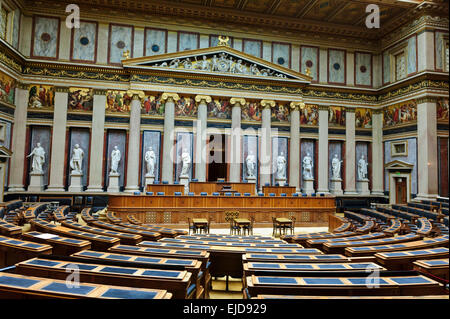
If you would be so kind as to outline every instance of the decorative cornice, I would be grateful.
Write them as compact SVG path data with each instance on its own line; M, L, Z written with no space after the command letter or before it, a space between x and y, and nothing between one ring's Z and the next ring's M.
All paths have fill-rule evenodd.
M230 104L234 105L232 106L240 107L244 106L246 104L246 100L243 98L231 98L230 100Z
M20 81L17 85L17 86L19 89L28 90L29 88L29 84L21 82Z
M198 103L202 103L200 102L205 101L205 103L210 103L212 100L210 96L204 95L196 95L195 100Z
M180 99L179 95L176 93L163 93L161 97L161 101L163 102L172 100L176 102L177 101Z
M418 104L427 103L436 103L437 101L437 97L429 96L424 96L426 97L421 97L416 99L416 103Z
M7 56L5 53L1 52L0 53L0 62L1 62L12 69L20 73L22 73L22 66L19 64L13 59Z
M271 100L261 100L261 102L260 103L264 110L265 109L270 109L270 108L275 106L276 105L275 101Z

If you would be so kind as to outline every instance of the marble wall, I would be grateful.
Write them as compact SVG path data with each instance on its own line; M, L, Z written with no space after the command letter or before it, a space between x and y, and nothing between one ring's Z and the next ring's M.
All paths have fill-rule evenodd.
M345 76L346 74L346 52L342 50L328 49L328 83L334 83L345 84L346 80Z
M445 58L446 60L445 52L445 48L444 35L448 34L448 32L446 33L439 31L435 31L434 37L435 47L435 68L438 70L444 70L445 68Z
M243 52L248 54L251 55L255 56L259 58L262 58L262 41L258 40L254 40L244 39L243 42Z
M390 81L390 57L389 53L385 51L383 54L382 66L383 78L383 84L389 83Z
M87 62L91 62L96 63L97 32L98 26L96 22L90 22L80 21L80 28L72 28L72 46L71 59L81 61Z
M302 189L304 187L303 174L303 160L304 158L308 153L310 157L311 157L314 164L313 165L319 165L316 163L318 163L317 159L315 157L315 140L309 139L302 139L300 149L301 147L301 152L300 161L301 161L300 165L301 169L300 173L301 179L301 185ZM314 166L312 167L313 177L315 181L317 178L314 173L315 171L315 167Z
M128 50L130 51L130 57L133 57L133 48L134 28L131 26L120 25L110 24L109 35L109 63L120 63L124 52Z
M246 162L247 156L251 154L254 155L256 164L256 170L255 175L256 179L256 183L258 183L259 171L259 154L258 149L259 151L258 142L258 136L255 136L245 135L243 136L242 137L242 164L243 162L242 169L242 180L243 182L247 182L247 174L248 174Z
M0 146L3 146L9 149L11 149L11 135L12 123L11 123L7 121L0 121ZM8 186L9 176L9 165L6 165L5 170L5 186Z
M311 73L311 77L313 78L313 81L319 81L319 48L316 47L302 46L300 48L301 51L300 56L301 61L300 70L301 73L306 74L307 69L309 68Z
M277 157L280 155L285 157L286 161L286 183L288 184L289 183L288 176L289 178L289 174L288 167L289 169L289 164L288 155L289 157L288 147L289 139L286 137L273 137L272 140L272 163L271 172L272 176L271 181L272 181L272 185L275 185L275 181L277 170Z
M60 27L60 18L54 18L35 16L34 19L34 34L32 48L32 56L37 57L52 58L57 59L58 57L59 35Z
M45 150L45 161L43 166L44 178L44 185L48 185L49 177L49 163L51 156L51 128L43 126L31 126L31 141L29 146L27 155L29 155L36 146L37 143L41 143L41 147ZM28 178L32 168L32 156L27 158L28 162Z
M193 166L194 168L193 161L194 160L193 153L193 134L189 132L178 132L176 135L176 149L175 160L176 158L175 167L175 180L178 181L180 180L180 176L183 164L182 159L182 154L185 151L190 154L191 160L189 171L189 180L191 180L193 175Z
M290 44L280 43L272 43L272 62L280 65L287 68L290 68L291 64L291 46Z
M355 83L356 85L365 86L372 86L372 54L368 53L355 52L355 77L356 75Z
M111 154L115 146L117 146L121 154L121 159L118 166L118 173L120 174L119 181L119 187L123 187L124 185L125 172L126 152L126 148L127 138L125 130L108 130L107 134L106 157L106 168L104 176L105 176L105 182L104 184L106 188L109 184L109 174L111 170Z
M167 30L156 29L146 28L145 31L145 43L144 56L150 56L154 55L163 54L167 52Z
M178 51L190 50L194 50L199 48L199 34L197 33L179 32L178 35Z
M12 43L11 43L14 48L18 49L19 45L19 37L20 27L21 13L20 9L16 9L15 11L14 9L13 24L12 39Z
M87 187L88 171L89 160L90 140L90 133L89 129L85 128L71 128L70 132L69 147L69 152L67 156L67 160L68 162L66 176L67 176L68 186L70 185L70 174L72 170L70 167L70 160L72 156L72 151L77 143L84 152L84 156L82 166L83 177L82 178L82 185Z
M417 36L415 35L408 39L408 43L407 64L407 74L415 73L417 70Z
M141 163L142 161L141 177L140 181L142 186L145 186L145 176L147 173L145 157L145 154L151 146L156 157L155 170L154 168L155 181L160 181L160 160L161 138L161 132L147 130L143 132L142 149L141 151L142 155Z

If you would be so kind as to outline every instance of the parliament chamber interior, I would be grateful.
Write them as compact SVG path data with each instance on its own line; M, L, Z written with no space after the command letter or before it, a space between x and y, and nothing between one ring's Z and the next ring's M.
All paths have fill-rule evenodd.
M449 35L448 0L391 0L251 0L106 1L100 0L0 0L0 299L240 299L245 301L335 299L449 299Z

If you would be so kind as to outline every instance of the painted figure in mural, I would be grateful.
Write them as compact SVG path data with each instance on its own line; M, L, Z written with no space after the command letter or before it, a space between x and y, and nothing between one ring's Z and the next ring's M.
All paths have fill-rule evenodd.
M84 152L79 146L79 144L75 144L74 148L72 152L72 157L70 161L70 166L72 169L72 173L76 173L81 174L82 172L82 165L84 156Z
M88 91L80 89L69 93L69 108L73 110L92 110L93 104L93 99L92 95Z
M366 180L367 170L368 163L365 160L365 158L363 154L358 162L358 176L359 180Z
M0 74L0 100L13 104L14 102L15 86L15 82L13 79L6 76L2 76L1 72Z
M271 115L272 121L276 121L283 122L289 121L289 115L288 108L285 106L277 103L276 102L275 107L272 108L272 113Z
M191 157L186 148L184 148L181 156L182 162L182 167L180 175L180 177L185 177L189 176L189 170L191 162Z
M47 89L41 85L38 89L35 85L30 88L29 95L29 107L36 108L49 107L53 105L53 100L51 94L50 89Z
M256 163L254 153L253 155L253 151L249 151L249 154L247 155L246 162L247 174L247 178L253 177L254 179L255 175Z
M316 106L306 105L301 111L300 118L300 122L301 124L310 125L317 125L318 119L318 115L317 108Z
M286 176L286 159L284 156L284 152L281 152L279 156L277 158L277 178L280 179L284 179Z
M310 158L310 153L306 153L308 154L303 158L302 164L303 162L303 178L306 180L312 180L313 178L313 162L311 156Z
M110 174L119 174L118 171L119 161L120 163L121 157L121 153L117 146L114 146L114 149L111 154L111 170Z
M332 162L332 179L337 180L335 179L340 179L340 173L342 160L339 160L338 155L339 154L335 154L333 159Z
M448 120L449 116L449 100L447 99L442 99L444 98L437 100L437 119L440 120Z
M330 107L329 110L329 123L337 125L344 126L345 124L345 109L344 109L340 107Z
M27 158L33 156L32 163L32 169L31 173L42 174L43 174L43 166L45 162L45 152L43 148L39 142L38 142L35 147L32 151L27 157Z
M145 159L147 166L147 172L146 176L149 177L154 177L154 172L156 160L156 156L151 146L145 154Z

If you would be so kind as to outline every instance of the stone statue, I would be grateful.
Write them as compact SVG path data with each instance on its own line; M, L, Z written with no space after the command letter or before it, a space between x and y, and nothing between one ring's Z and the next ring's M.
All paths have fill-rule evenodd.
M198 69L205 71L210 69L210 62L208 61L206 56L204 54L201 61L197 62L196 67Z
M119 161L120 163L121 157L121 153L117 146L115 146L114 149L111 154L111 170L110 174L119 174L118 171Z
M182 168L181 172L180 177L184 177L189 176L189 170L191 162L191 157L187 150L188 149L183 149L183 152L181 156L182 162Z
M358 162L358 176L359 180L366 180L367 168L368 164L365 160L365 158L363 154Z
M341 162L344 162L341 160L339 160L338 156L336 153L332 161L332 179L340 179Z
M155 162L156 157L152 147L149 147L148 151L145 154L145 159L147 166L147 172L146 176L149 177L154 177L154 172L155 166L156 160Z
M173 60L169 63L169 67L172 68L178 68L180 63L180 60L177 58Z
M192 67L192 61L191 63L190 58L186 58L188 59L185 59L182 63L185 69L191 69Z
M279 156L277 158L277 178L280 179L284 179L286 176L286 159L283 152L281 152Z
M35 147L32 151L27 157L27 158L33 156L32 163L32 173L41 174L43 174L43 166L45 162L45 152L40 143L38 142Z
M79 144L75 144L75 146L72 152L72 157L70 161L70 166L72 169L72 173L75 173L82 174L82 165L84 156L84 152L79 146Z
M303 158L303 178L306 180L312 180L313 178L313 162L311 156L310 158L310 153L306 153L308 154Z
M255 171L256 165L255 156L254 156L252 151L250 151L246 159L247 174L247 178L254 178L255 176Z

